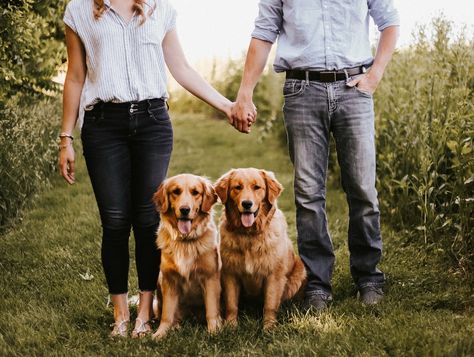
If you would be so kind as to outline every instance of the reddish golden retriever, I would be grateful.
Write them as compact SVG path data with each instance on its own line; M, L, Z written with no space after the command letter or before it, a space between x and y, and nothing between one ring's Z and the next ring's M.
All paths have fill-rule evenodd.
M306 276L305 268L300 258L294 253L293 246L287 234L287 224L282 211L277 208L277 200L283 188L272 173L252 168L231 170L220 178L214 185L217 194L225 207L225 212L222 216L220 224L222 265L222 281L226 312L226 321L233 325L237 325L238 305L241 292L250 296L263 297L264 303L264 328L269 329L276 324L277 312L282 301L292 298L302 286Z
M157 244L161 251L160 274L158 288L162 296L162 307L160 324L153 338L160 338L166 335L170 328L177 325L182 316L185 309L191 306L205 305L208 331L212 333L217 331L221 323L220 310L220 297L221 291L220 278L221 262L217 229L212 216L212 207L217 200L216 194L212 185L207 179L189 174L183 174L165 180L154 195L154 202L160 212L161 220L158 231Z

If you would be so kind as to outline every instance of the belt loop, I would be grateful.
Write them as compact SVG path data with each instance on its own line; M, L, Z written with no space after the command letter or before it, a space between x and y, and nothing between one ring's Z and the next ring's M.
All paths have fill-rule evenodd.
M309 85L309 71L307 70L305 71L306 85Z
M349 81L349 76L348 72L346 68L343 69L346 79L346 82Z
M151 114L151 103L150 99L147 99L147 105L148 103L147 108L147 113L150 114Z

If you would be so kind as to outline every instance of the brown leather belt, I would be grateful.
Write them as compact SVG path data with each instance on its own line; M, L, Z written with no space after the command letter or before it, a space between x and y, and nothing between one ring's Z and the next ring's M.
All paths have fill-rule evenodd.
M286 79L291 79L306 80L324 82L334 82L342 80L345 80L350 77L364 73L369 68L371 64L369 65L365 65L333 71L320 71L290 70L286 71Z

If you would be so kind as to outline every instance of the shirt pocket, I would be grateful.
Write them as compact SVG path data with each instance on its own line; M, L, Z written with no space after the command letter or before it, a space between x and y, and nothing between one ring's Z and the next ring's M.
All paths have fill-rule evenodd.
M149 18L142 26L140 37L139 35L139 40L141 44L146 45L161 46L163 38L162 34L163 32L161 28L164 25L160 25L157 20L153 19L154 18Z

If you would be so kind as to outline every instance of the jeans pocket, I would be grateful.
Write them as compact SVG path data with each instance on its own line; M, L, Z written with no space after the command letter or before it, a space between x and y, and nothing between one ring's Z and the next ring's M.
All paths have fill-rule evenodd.
M367 97L371 98L373 97L372 93L362 90L357 87L357 85L353 87L356 91L357 92L362 95Z
M155 108L149 108L148 112L151 118L156 122L161 123L165 123L170 122L170 117L167 109L167 105L165 103L165 105Z
M99 120L99 114L93 111L85 111L84 113L83 124L83 128L88 126L91 125L96 124Z
M287 80L284 85L283 90L283 94L284 98L296 97L304 92L306 88L306 81L302 80Z

